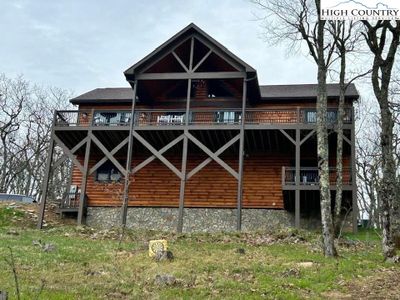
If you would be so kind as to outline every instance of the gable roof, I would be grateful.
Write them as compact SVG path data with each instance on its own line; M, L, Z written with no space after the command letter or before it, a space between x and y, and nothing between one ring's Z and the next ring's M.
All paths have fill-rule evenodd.
M318 84L295 84L293 85L264 85L260 86L261 92L261 96L263 100L289 100L316 99L317 95L316 90ZM118 88L98 88L83 94L70 100L71 104L110 104L114 103L125 104L131 104L133 95L132 88L128 87L122 87ZM339 97L339 84L327 84L328 97ZM358 99L359 95L354 84L350 84L346 92L346 97L354 99Z
M217 41L193 23L191 23L162 44L149 54L126 70L124 73L127 79L128 80L132 78L137 70L158 55L162 55L167 53L173 49L177 41L183 40L189 36L193 33L197 33L204 38L211 44L237 63L238 64L243 67L245 72L256 73L256 70L249 65L238 57Z

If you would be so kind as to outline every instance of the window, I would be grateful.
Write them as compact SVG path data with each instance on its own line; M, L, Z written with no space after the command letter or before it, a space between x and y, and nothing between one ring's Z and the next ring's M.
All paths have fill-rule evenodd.
M96 176L96 181L103 182L116 182L120 181L122 177L121 174L117 168L111 162L107 162L97 169Z
M306 123L316 123L317 121L317 112L314 110L307 110L306 113ZM332 124L336 123L337 119L337 110L328 110L327 113L327 122L328 124Z
M216 113L216 121L217 123L234 124L240 123L241 117L241 112L227 111L219 111L217 112Z

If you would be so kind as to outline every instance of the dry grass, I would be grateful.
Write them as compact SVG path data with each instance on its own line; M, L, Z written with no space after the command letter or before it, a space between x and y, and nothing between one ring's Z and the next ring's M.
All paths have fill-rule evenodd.
M0 228L0 257L7 257L9 245L13 250L20 286L22 299L34 299L38 294L43 281L44 286L39 299L207 299L260 299L336 298L340 296L352 296L352 290L360 284L368 288L364 280L379 273L381 277L388 269L392 274L391 278L400 278L400 268L384 264L380 255L379 241L374 233L369 232L354 236L350 234L340 248L341 258L337 260L327 259L321 255L319 245L319 235L307 232L287 231L268 233L238 234L190 234L180 235L159 232L127 231L121 243L119 230L100 231L84 227L60 225L40 231L30 228L29 222L25 222L22 228L17 221L4 222ZM158 263L147 256L147 244L150 239L166 238L175 257L174 261ZM14 298L15 290L12 271L8 267L4 260L0 260L0 290L7 290ZM159 286L153 281L157 274L172 274L178 279L173 286ZM53 251L47 253L35 242L40 240L42 245L50 242L57 248ZM245 254L238 253L237 248L244 248ZM386 285L388 289L399 280ZM15 218L24 219L23 213Z

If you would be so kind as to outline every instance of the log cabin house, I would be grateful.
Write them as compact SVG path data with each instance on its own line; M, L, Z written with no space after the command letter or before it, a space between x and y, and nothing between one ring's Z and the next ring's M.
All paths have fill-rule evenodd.
M98 88L72 99L71 103L77 106L76 110L55 112L50 149L43 186L40 217L38 227L42 226L50 171L68 159L74 164L70 188L60 205L60 212L77 212L78 223L99 226L126 224L131 227L184 231L201 230L255 230L278 226L311 226L311 220L319 220L319 196L316 136L316 84L284 85L260 85L255 70L194 24L190 24L152 52L124 72L130 88ZM346 91L346 105L344 123L344 177L343 187L344 211L357 211L355 175L355 140L353 103L359 96L353 84ZM338 85L328 84L328 108L331 191L335 194L336 135L335 130L339 92ZM53 155L55 146L63 150L64 155L54 162ZM357 213L352 213L352 221L355 229Z

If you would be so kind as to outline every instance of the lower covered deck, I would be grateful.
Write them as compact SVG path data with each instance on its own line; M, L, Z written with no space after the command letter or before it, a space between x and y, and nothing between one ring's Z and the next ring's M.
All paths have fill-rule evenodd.
M58 130L54 132L56 144L67 154L65 159L72 159L74 165L70 189L62 202L62 209L88 210L89 216L95 209L122 207L124 199L124 188L127 183L127 205L130 209L157 208L176 210L185 209L184 213L203 210L206 214L210 209L237 212L240 199L240 209L259 211L283 211L291 218L297 215L299 221L302 212L309 209L308 204L318 191L318 176L315 132L312 128L298 129L265 128L259 129L248 129L244 130L243 149L243 170L240 172L240 128L196 130L174 129L134 130L129 180L125 180L129 134L128 130L102 130L84 131ZM344 192L352 198L351 143L344 143L344 165L343 186ZM330 163L331 171L331 188L333 192L336 188L335 155L331 155ZM336 146L336 135L333 129L330 135L330 149L332 154ZM299 155L299 183L296 179L296 159ZM296 213L296 191L300 191L300 204ZM351 133L346 131L346 140L351 139ZM81 197L81 190L85 191ZM185 155L185 142L187 146Z

